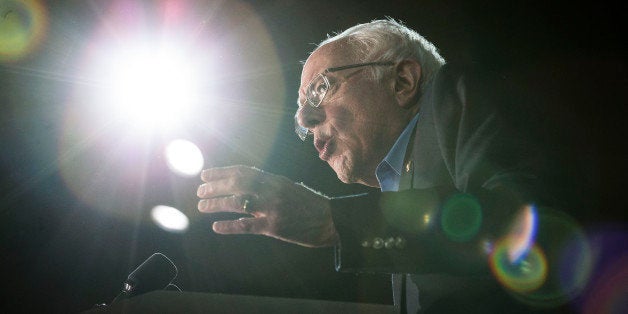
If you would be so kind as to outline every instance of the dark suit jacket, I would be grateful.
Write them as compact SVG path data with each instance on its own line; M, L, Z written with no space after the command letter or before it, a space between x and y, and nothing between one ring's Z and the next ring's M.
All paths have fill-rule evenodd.
M332 199L334 222L341 238L340 244L336 247L336 267L338 271L410 274L421 292L421 305L423 309L443 296L466 288L497 287L488 267L487 254L481 248L493 243L507 232L516 214L524 205L553 202L555 197L544 184L543 152L537 147L534 136L527 131L530 126L520 113L526 110L504 84L504 79L473 70L464 70L460 67L445 65L433 79L430 86L420 100L420 115L412 141L409 146L399 192L375 192ZM454 198L480 208L465 216L443 216L443 210ZM447 223L453 221L460 230L447 230ZM402 302L400 293L395 291L396 302ZM399 290L402 284L393 283Z

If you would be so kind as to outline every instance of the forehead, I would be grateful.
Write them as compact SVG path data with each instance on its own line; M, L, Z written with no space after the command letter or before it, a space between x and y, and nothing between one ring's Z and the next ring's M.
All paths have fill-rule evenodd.
M301 79L301 90L316 75L331 67L335 67L355 63L356 56L355 58L354 49L347 43L345 41L339 40L324 45L316 49L307 60L303 68Z

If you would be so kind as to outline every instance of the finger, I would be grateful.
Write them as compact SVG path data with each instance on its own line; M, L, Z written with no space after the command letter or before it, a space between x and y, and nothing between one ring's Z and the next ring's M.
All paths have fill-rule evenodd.
M261 170L254 168L242 166L234 166L236 167L218 168L207 169L202 176L205 183L198 187L197 191L197 195L202 198L210 198L227 195L248 194L252 195L257 194L259 188L268 180L272 179L272 177L268 177Z
M242 219L235 220L217 221L213 223L213 229L215 233L222 234L264 234L266 226L266 220L259 218L240 218Z
M236 195L255 194L253 190L253 184L242 179L233 177L229 177L227 178L221 179L202 184L198 187L197 192L197 196L200 198L214 198L218 197Z
M244 207L246 199L248 207L250 200L250 196L233 196L227 196L208 199L203 199L199 201L197 207L200 212L211 213L224 212L243 213L247 213Z
M201 176L202 181L209 182L226 178L231 177L254 177L259 175L264 172L258 168L240 165L235 166L219 167L206 169L202 171Z

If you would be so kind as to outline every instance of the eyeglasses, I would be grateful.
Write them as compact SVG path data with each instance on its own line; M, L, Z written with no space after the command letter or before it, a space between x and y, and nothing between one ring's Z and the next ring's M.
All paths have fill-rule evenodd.
M326 74L348 69L349 69L367 66L390 66L394 65L394 62L373 62L354 64L328 68L314 77L307 86L305 94L305 102L310 106L314 108L318 108L324 99L331 85L331 84ZM301 140L305 141L310 134L312 134L309 129L299 125L297 115L295 113L295 131ZM297 101L300 110L305 105Z

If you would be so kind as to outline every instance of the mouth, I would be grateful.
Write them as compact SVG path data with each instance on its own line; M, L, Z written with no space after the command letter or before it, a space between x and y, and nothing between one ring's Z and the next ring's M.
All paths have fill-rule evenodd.
M322 139L317 139L315 142L315 146L317 150L319 153L319 158L324 161L328 161L332 155L333 153L333 149L334 147L332 141L329 139L324 140Z

